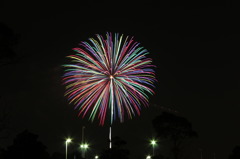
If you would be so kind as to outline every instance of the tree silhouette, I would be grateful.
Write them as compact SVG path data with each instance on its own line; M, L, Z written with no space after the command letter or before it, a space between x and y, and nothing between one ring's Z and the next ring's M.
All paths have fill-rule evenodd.
M232 151L232 152L229 157L229 159L240 159L240 146L238 145L239 146L235 146Z
M16 61L16 52L14 50L15 45L17 45L20 36L17 34L9 27L3 23L0 23L0 66L9 65L7 64L15 63Z
M172 146L172 151L175 159L179 159L180 157L180 151L182 147L183 141L190 138L197 137L197 133L193 130L192 131L192 126L190 122L186 119L182 117L169 113L165 112L162 113L162 114L158 116L152 121L153 127L155 130L159 138L163 138L167 139L172 142L173 148Z
M47 151L46 150L46 146L44 146L41 142L36 139L38 139L38 135L31 133L28 131L26 130L19 134L18 134L14 140L13 145L9 146L3 153L4 159L44 159L48 159L49 157L49 155Z
M51 159L65 159L65 154L59 152L55 152L51 155Z
M129 154L129 150L125 149L124 147L126 144L126 142L119 137L116 137L112 138L112 141L113 145L111 149L107 149L102 152L100 156L100 159L127 159L130 157L128 157L130 153Z
M4 156L3 155L5 151L4 149L0 147L0 158L3 159L4 159Z
M9 137L10 131L9 133L10 128L8 124L9 114L9 108L3 100L3 97L0 96L0 140Z
M19 40L19 35L15 33L12 29L3 23L0 22L0 68L4 67L3 66L15 63L19 60L16 55L16 53L14 50L15 45L17 45ZM4 95L0 94L0 139L5 138L9 135L8 128L7 118L9 117L8 110L6 110L10 108L3 102Z

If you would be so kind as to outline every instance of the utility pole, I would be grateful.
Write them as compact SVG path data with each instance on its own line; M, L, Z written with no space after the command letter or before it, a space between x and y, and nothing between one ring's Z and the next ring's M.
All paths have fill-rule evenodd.
M83 126L82 129L82 143L84 143L84 132L85 126Z
M82 141L81 145L82 153L82 158L85 158L85 151L86 151L84 147L82 146L85 145L84 138L84 132L85 126L83 126L82 129Z
M200 152L200 159L203 159L203 155L201 147L199 150Z

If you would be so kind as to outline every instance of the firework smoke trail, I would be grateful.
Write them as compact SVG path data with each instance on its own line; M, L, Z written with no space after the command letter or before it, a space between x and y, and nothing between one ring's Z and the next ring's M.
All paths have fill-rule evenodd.
M119 118L120 122L123 122L125 117L131 118L136 115L140 115L141 106L148 106L148 94L154 94L153 87L154 89L155 76L151 59L146 57L148 51L142 47L138 46L141 44L133 41L133 38L126 37L124 40L123 35L107 33L105 39L100 35L96 35L97 39L90 38L88 42L81 42L80 47L72 49L77 53L74 55L67 56L71 59L71 64L64 64L65 72L63 78L63 84L66 85L66 90L65 95L68 98L69 102L75 105L75 109L79 109L79 116L83 117L88 116L91 121L98 117L100 125L104 125L106 117L110 114L111 125L115 119Z

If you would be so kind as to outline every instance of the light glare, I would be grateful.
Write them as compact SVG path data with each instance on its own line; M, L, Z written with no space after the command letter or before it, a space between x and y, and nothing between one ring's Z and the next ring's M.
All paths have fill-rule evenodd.
M70 138L66 139L66 143L70 143L72 140L73 139Z
M87 144L82 144L81 143L80 148L84 149L88 149L89 147L89 145Z
M151 145L154 145L152 146L156 145L156 140L151 140Z

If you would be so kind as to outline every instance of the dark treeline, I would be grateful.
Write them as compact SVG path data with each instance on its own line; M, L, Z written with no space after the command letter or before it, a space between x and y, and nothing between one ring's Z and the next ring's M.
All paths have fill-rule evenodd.
M188 148L192 145L185 145L186 141L193 138L197 138L197 133L193 130L190 122L185 118L168 113L164 112L156 117L152 122L157 135L157 139L159 146L161 143L161 147L164 147L164 149L156 149L154 156L151 156L152 159L176 159L191 158L188 153ZM0 148L0 158L3 159L40 159L66 159L64 146L61 152L55 152L50 155L48 151L46 146L41 142L38 139L39 136L26 130L16 135L13 141L13 144L5 148ZM129 159L130 151L126 147L127 142L119 137L114 137L112 140L112 149L102 149L98 159ZM72 151L68 154L68 158L75 159L83 159L80 148ZM235 146L232 151L229 155L229 159L239 159L240 155L240 146ZM94 156L89 154L86 158L94 158Z

